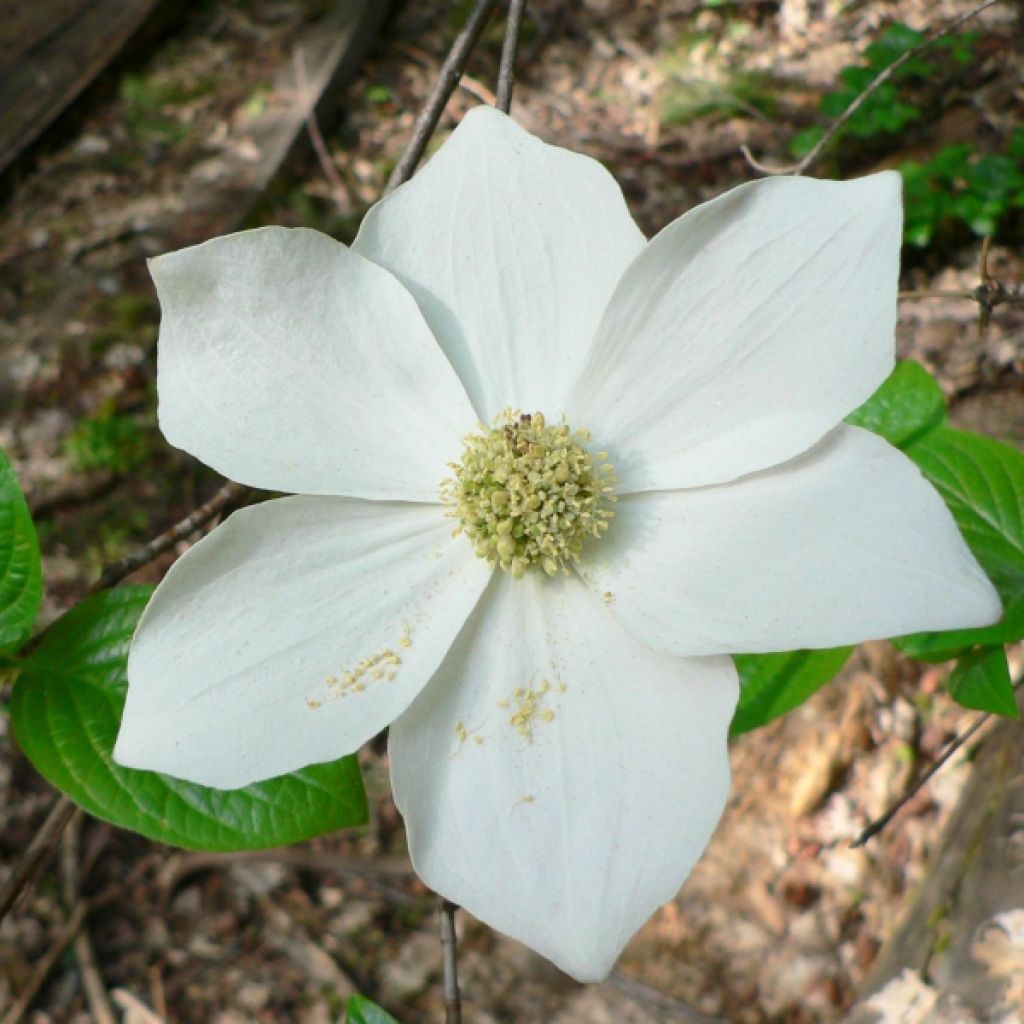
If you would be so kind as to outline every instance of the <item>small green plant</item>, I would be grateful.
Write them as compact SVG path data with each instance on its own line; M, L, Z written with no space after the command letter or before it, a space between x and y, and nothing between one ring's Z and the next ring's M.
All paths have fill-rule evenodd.
M864 139L894 134L921 116L920 108L905 100L902 87L908 82L924 80L935 73L937 66L920 55L908 60L854 112L838 134ZM845 68L840 73L838 87L822 96L819 105L819 112L829 120L841 117L879 74L923 41L923 34L901 23L894 23L883 32L879 39L865 49L862 62ZM946 52L957 65L965 65L972 60L977 33L966 33L960 36L943 38L935 42L933 50ZM816 124L794 135L789 149L798 158L809 153L825 133L824 125Z
M120 95L126 109L125 123L132 136L141 141L155 141L172 145L182 141L189 135L189 127L175 116L173 108L194 100L212 91L213 83L196 82L185 84L154 75L148 76L128 74L122 78L120 85Z
M1024 208L1024 129L1016 129L1004 153L980 154L969 144L947 145L928 161L907 161L898 166L904 180L905 242L916 247L927 247L943 224L964 223L978 236L993 235L1009 211ZM837 132L837 138L848 136L863 139L894 136L922 115L920 109L904 97L905 86L915 80L920 81L936 73L936 65L919 54L907 60L861 104ZM922 33L896 22L865 50L862 62L842 70L838 87L822 96L818 109L828 119L839 119L880 73L923 42ZM977 32L937 40L931 49L945 52L956 65L964 65L972 61ZM793 137L789 148L797 157L805 156L824 135L824 125L814 125Z
M242 105L242 113L247 120L253 120L261 116L266 110L271 91L271 86L261 85L252 91Z
M150 455L151 447L149 438L134 418L118 412L112 405L106 405L97 413L80 421L65 441L64 450L75 469L81 472L107 471L117 475L127 473L139 467Z
M382 84L376 84L368 87L365 92L365 97L368 102L374 104L383 104L392 102L394 98L394 94L393 90L390 86Z
M928 162L908 161L899 166L904 179L905 223L905 239L909 244L919 247L927 246L943 223L962 221L977 235L982 237L995 234L1003 218L1012 210L1024 208L1024 129L1018 128L1013 134L1005 153L980 155L969 145L947 146Z
M665 92L661 106L661 120L663 124L683 124L710 114L730 115L744 113L760 117L770 116L774 113L773 84L769 76L759 72L741 71L733 75L729 81L721 83L707 79L674 75L671 87Z
M722 63L717 54L720 38L742 41L749 32L749 26L743 22L724 20L719 31L685 32L657 61L657 69L665 80L659 92L660 122L666 125L680 125L711 114L726 116L742 113L760 118L771 117L776 113L776 95L780 85L768 72L744 68L739 56Z

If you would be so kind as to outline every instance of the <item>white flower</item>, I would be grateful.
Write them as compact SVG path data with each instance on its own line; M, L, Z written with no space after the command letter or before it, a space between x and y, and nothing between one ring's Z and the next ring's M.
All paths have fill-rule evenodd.
M428 885L584 980L604 977L629 937L655 908L672 897L707 843L728 792L727 729L738 693L731 653L829 646L920 630L983 625L998 619L1000 603L935 492L898 450L842 421L891 371L901 219L898 174L886 173L843 184L785 177L744 185L688 213L646 243L609 174L591 159L540 143L493 109L473 110L420 175L371 210L350 250L315 231L268 228L220 238L151 262L163 310L159 354L160 421L167 438L235 481L300 494L241 510L178 561L152 599L131 647L127 704L115 754L119 762L229 789L350 753L390 723L391 773L416 869ZM573 452L607 451L619 496L607 535L587 539L571 573L493 569L446 515L438 487L463 454L461 439L509 409L537 412L593 434Z

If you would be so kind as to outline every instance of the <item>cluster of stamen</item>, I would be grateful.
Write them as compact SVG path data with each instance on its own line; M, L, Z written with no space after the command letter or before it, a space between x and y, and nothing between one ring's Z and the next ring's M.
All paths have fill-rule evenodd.
M519 578L535 563L550 575L569 572L570 564L579 560L585 538L602 536L613 514L615 476L604 452L591 453L585 445L592 439L587 431L573 431L564 423L549 425L541 413L526 414L507 410L495 420L495 426L464 438L464 452L460 462L451 464L455 476L442 482L440 497L457 524L454 533L466 533L480 557Z

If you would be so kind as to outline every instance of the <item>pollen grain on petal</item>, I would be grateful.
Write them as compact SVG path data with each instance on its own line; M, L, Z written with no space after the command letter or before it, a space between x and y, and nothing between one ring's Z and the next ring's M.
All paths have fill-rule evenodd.
M468 725L462 720L458 720L455 724L454 729L457 745L449 759L454 758L468 741L472 740L474 745L478 747L483 746L487 737L479 734L486 722L474 726Z
M535 731L539 724L550 724L557 718L557 711L549 705L550 696L555 690L550 681L544 678L538 686L517 687L509 696L498 701L498 707L505 711L512 710L507 720L514 730L530 744L534 741ZM566 688L564 683L558 682L556 692L565 693Z
M351 695L365 692L369 684L386 683L395 680L402 664L402 658L392 646L387 646L361 659L353 666L328 675L322 681L328 696L324 699L343 699ZM412 628L403 622L402 631L395 644L399 649L406 650L412 646ZM311 709L320 707L324 700L307 696L306 703Z

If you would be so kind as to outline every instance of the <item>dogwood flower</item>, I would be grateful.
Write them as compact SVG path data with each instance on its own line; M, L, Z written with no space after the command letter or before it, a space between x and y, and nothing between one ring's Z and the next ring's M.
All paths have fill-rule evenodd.
M939 497L908 459L875 435L841 423L891 372L901 223L898 175L889 171L844 184L786 177L745 184L691 211L646 242L611 176L594 160L539 142L494 109L475 109L414 180L370 210L351 249L311 230L268 228L234 234L151 261L163 313L159 345L160 422L167 439L236 481L295 494L238 511L175 563L144 613L130 652L127 702L115 753L118 762L229 789L353 752L388 724L391 776L415 868L428 885L584 981L604 977L633 931L678 889L709 839L728 794L727 730L739 689L730 653L824 647L917 631L986 625L1000 617L999 601Z

